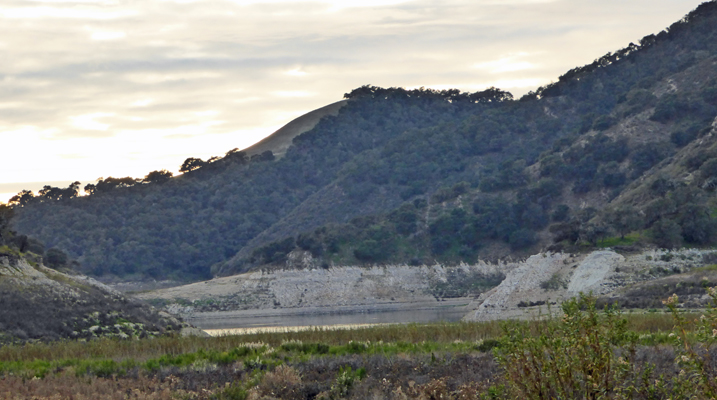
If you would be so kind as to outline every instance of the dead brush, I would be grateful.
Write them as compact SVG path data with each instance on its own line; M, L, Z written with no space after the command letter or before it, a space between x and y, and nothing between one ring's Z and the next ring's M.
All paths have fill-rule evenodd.
M280 365L272 371L268 372L263 376L258 385L251 389L247 398L249 400L270 399L274 398L291 400L304 398L302 391L302 380L299 374L293 367L286 365Z
M79 377L69 373L65 373L41 379L26 379L16 376L6 376L0 379L0 398L10 400L64 400L68 399L81 400L124 400L129 398L139 400L173 400L179 398L197 400L209 400L213 395L211 391L205 390L197 392L187 391L179 388L181 382L176 378L170 376L163 380L142 376L132 379L93 378Z
M418 393L417 399L422 400L453 400L454 397L450 390L446 376L438 379L434 379L424 385L420 385L417 389Z

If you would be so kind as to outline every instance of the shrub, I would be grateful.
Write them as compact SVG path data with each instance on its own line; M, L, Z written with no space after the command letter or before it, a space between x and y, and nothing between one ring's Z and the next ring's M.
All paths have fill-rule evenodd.
M551 220L557 222L562 222L568 219L570 212L570 207L564 204L559 204L561 205L556 206L554 210L551 214Z
M524 249L536 243L537 239L535 234L532 230L526 229L520 229L510 234L508 242L513 250L519 250Z
M265 374L257 387L251 390L262 396L271 396L271 398L288 399L298 399L303 398L301 391L302 380L298 372L293 367L285 365L280 365L273 370Z
M701 318L696 321L697 327L695 334L697 344L686 334L689 323L686 318L678 309L678 298L676 294L663 302L670 311L676 324L671 336L677 353L676 361L682 372L676 377L675 388L687 394L694 393L701 397L694 396L698 398L713 399L717 398L717 381L715 377L716 368L710 354L709 349L717 343L717 293L717 288L708 288L708 296L712 299L712 304Z
M540 283L540 287L545 290L557 290L561 288L567 288L568 282L558 273L554 273L549 279L544 281Z
M578 298L566 301L562 306L563 316L559 324L556 320L538 321L533 325L538 335L532 333L528 324L514 323L504 323L500 347L496 352L496 358L505 371L506 389L511 398L532 399L561 398L568 399L583 399L612 398L632 368L629 362L617 356L615 351L618 345L634 346L636 338L626 330L627 320L621 317L616 309L608 307L602 315L596 310L594 298L582 295Z
M68 260L68 256L62 251L58 249L54 248L50 248L47 252L44 260L48 267L55 269L63 267L67 265Z
M653 225L651 233L653 242L662 248L671 249L680 247L682 239L681 234L681 229L679 225L673 221L668 219L661 219Z

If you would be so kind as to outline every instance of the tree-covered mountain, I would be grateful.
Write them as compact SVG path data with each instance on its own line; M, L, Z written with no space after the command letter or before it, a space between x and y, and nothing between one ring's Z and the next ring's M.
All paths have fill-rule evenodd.
M109 178L87 186L90 196L76 197L80 183L65 189L48 187L37 195L22 193L14 200L14 229L38 238L78 259L84 272L100 276L111 275L125 279L170 277L185 280L238 272L271 264L284 266L288 256L298 250L310 252L318 263L460 262L527 254L550 246L555 249L598 245L601 239L615 236L615 244L639 241L667 247L710 244L716 230L713 189L717 186L717 133L713 124L717 115L717 2L709 1L658 34L567 72L556 82L516 100L510 94L493 88L477 93L363 86L345 95L348 101L335 116L324 117L314 128L297 136L280 159L268 151L248 158L244 152L230 150L224 158L186 160L181 177L155 171L142 180Z

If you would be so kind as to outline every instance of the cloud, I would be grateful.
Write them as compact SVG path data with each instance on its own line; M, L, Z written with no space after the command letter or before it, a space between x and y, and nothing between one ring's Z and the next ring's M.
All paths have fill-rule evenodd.
M272 93L276 96L283 97L310 97L314 95L314 93L306 91L277 91Z
M532 69L536 67L536 65L527 61L521 61L520 58L528 55L527 52L515 55L511 55L495 60L475 64L474 68L488 70L494 74Z
M95 119L116 115L113 113L92 113L94 114L89 114L77 116L73 116L69 117L71 119L74 126L81 129L91 130L106 131L110 126L110 124L102 123Z
M126 37L126 33L124 32L93 32L91 35L91 39L94 40L114 40L121 39Z
M43 6L36 6L34 7L4 8L0 8L0 17L10 19L42 19L53 18L70 19L93 20L107 20L121 18L136 15L136 12L128 10L126 11L107 11L91 8L67 8Z

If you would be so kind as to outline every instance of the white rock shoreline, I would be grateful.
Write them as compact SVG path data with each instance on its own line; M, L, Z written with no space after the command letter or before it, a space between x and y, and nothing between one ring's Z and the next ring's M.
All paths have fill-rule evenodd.
M526 303L557 304L582 292L605 295L633 283L652 279L650 272L654 267L685 270L702 265L702 254L716 252L712 250L685 249L677 251L651 250L629 255L621 255L609 248L584 254L540 253L522 261L452 266L419 266L397 265L366 267L353 266L309 269L292 269L254 272L137 294L140 299L164 302L168 311L178 314L190 321L197 320L240 318L259 318L267 316L288 316L409 310L434 309L442 305L466 303L464 321L482 321L529 317L545 311L546 307L525 307ZM502 274L506 277L498 286L477 296L458 299L440 299L435 294L435 287L460 271L465 277L474 274ZM196 305L211 303L227 304L222 308L208 312L201 312ZM556 288L545 290L540 284L552 278L561 283ZM661 256L668 253L673 256L668 260Z

